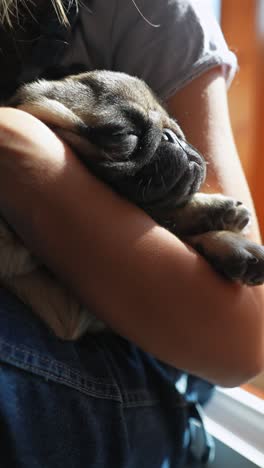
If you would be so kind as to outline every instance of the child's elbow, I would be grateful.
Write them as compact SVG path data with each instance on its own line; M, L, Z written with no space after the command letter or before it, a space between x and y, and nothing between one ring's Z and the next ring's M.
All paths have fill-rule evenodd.
M247 382L263 372L264 372L264 286L257 288L248 288L244 289L245 293L240 301L234 307L234 303L227 307L224 314L226 322L224 329L227 331L220 341L216 359L218 372L215 376L214 383L224 387L234 387L239 386Z
M225 376L217 384L226 387L234 387L242 385L264 372L264 339L263 335L264 331L264 327L262 322L262 330L256 331L255 336L252 336L252 329L245 333L244 340L241 340L241 334L239 340L234 342L232 349L230 349L230 358L227 365Z
M242 385L246 383L256 377L264 371L264 357L263 353L256 352L255 357L249 357L240 361L238 357L237 366L233 366L228 369L225 369L225 375L218 378L215 382L219 386L227 388L237 387Z

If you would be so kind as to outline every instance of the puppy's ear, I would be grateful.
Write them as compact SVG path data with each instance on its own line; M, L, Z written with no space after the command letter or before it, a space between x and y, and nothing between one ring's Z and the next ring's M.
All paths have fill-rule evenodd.
M72 130L77 126L82 126L83 124L82 120L71 110L61 102L44 94L46 90L47 95L52 83L41 79L41 81L37 82L21 87L9 101L8 105L15 107L29 113L37 118L50 127L72 129Z

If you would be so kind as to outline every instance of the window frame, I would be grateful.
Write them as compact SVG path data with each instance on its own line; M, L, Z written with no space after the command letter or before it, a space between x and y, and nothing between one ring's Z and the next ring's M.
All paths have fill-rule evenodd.
M205 409L205 423L207 431L214 437L259 467L264 468L264 400L255 396L240 388L228 389L217 388L214 396Z

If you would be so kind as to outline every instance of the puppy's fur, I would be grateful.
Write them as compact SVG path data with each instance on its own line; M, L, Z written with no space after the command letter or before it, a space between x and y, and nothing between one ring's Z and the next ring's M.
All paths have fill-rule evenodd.
M159 223L198 250L211 264L218 271L228 279L251 285L261 284L264 280L264 248L247 240L241 232L251 219L248 210L239 202L229 197L197 193L205 177L205 163L202 157L185 139L180 127L167 113L144 82L136 78L120 73L104 71L95 71L72 76L56 81L43 80L22 86L8 104L26 111L40 119L71 145L85 165L96 175L112 186L115 190L142 208ZM34 259L3 221L0 225L0 281L11 290L45 320L58 336L67 339L76 339L86 331L96 332L106 327L92 315Z

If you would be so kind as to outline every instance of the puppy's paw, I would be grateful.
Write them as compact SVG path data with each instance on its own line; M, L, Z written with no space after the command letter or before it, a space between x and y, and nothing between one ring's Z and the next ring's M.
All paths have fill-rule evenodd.
M186 240L192 246L202 255L206 258L215 270L219 272L228 279L233 281L237 281L250 286L261 285L264 281L264 247L256 244L236 233L226 231L212 232L190 237Z
M212 194L196 193L187 204L182 207L177 209L172 215L167 224L163 223L166 227L177 235L183 236L190 235L196 235L212 231L219 231L226 230L234 232L240 232L246 228L250 223L251 215L248 209L240 202L231 197L228 197L221 194Z
M251 216L249 211L242 202L236 200L232 198L221 195L216 195L215 204L213 207L213 213L215 217L215 228L220 230L229 230L233 232L240 232L246 228L250 224Z
M26 274L32 271L37 267L38 263L36 259L23 244L13 231L9 227L1 217L0 219L0 279L2 280L14 278L14 277Z

